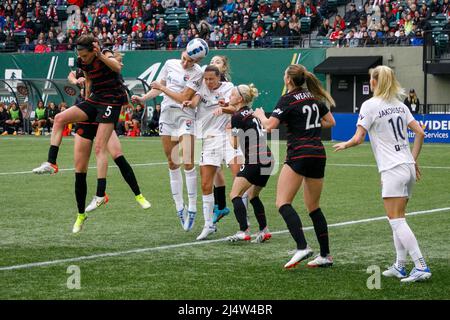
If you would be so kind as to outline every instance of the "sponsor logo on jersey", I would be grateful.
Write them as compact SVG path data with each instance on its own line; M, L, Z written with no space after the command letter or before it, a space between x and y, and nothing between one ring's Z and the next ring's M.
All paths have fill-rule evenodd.
M359 115L359 120L363 121L362 120L366 117L364 115L360 114Z
M277 109L273 110L273 113L280 115L284 112L279 108L275 108Z

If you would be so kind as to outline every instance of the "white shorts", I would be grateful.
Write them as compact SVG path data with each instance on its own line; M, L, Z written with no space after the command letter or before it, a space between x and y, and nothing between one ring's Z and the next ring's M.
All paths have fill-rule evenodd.
M159 123L159 135L166 136L180 137L184 135L195 135L195 120L185 117L182 118L179 118L177 122L172 123L168 123L161 121Z
M200 166L210 165L213 166L220 167L223 163L228 164L236 157L242 158L240 163L243 162L243 154L240 148L234 149L231 144L227 136L223 135L224 136L216 136L204 138L202 140L202 149L200 161Z
M416 180L415 164L401 164L391 169L381 172L382 192L382 198L405 197L410 198L412 194L412 190Z

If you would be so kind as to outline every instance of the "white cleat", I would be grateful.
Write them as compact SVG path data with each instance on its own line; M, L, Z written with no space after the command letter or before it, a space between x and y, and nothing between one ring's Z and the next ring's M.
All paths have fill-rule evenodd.
M245 231L239 231L234 235L227 237L227 240L231 242L248 241L252 240L248 229Z
M418 269L414 267L411 272L409 276L407 278L401 279L401 282L406 283L413 282L417 282L424 281L430 278L431 278L431 270L430 272L429 268L423 269Z
M252 243L262 243L270 239L272 235L271 234L268 228L267 227L257 233L256 237L253 241L252 239Z
M300 262L312 256L313 254L313 252L310 247L305 248L307 249L301 250L296 250L295 254L294 255L289 262L284 265L284 268L288 269L296 267Z
M307 263L307 267L311 268L324 267L329 267L333 265L333 259L331 255L327 255L326 257L323 257L319 254L315 259Z
M109 199L108 195L104 194L106 195L103 197L94 196L93 199L90 204L86 207L85 211L88 212L90 212L107 203L108 203Z
M388 277L395 277L401 279L406 277L407 275L406 270L404 267L400 269L394 264L393 265L383 272L383 276Z
M48 162L43 162L40 166L32 170L33 173L38 174L56 174L58 171L58 166L56 165L54 165Z
M205 226L202 231L200 235L195 239L197 240L202 240L206 239L209 235L216 232L217 230L216 226L212 225L213 226Z

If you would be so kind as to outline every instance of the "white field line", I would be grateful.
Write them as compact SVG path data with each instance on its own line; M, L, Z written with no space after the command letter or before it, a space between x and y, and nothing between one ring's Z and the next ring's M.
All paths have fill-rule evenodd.
M363 167L376 167L376 164L358 164L336 163L327 163L328 166L347 167L356 167L354 168ZM152 163L131 164L131 167L143 167L150 166L167 165L167 162L150 162ZM0 172L0 176L5 175L10 175L31 174L33 171L19 171L17 172ZM420 168L427 169L431 169L450 170L450 167L442 166L420 166ZM74 168L60 168L59 170L60 172L69 171L74 171ZM111 165L107 168L117 168L117 165ZM89 169L96 169L96 166L90 166Z
M214 243L227 241L226 237L220 239L183 243L177 244L154 247L136 249L91 255L64 259L52 260L48 261L1 267L0 266L0 271L6 271L48 266L52 265L98 259L101 258L105 258L121 256L129 254L135 254L147 252L159 251L179 248L184 247L196 246ZM365 223L382 220L386 220L387 216L381 216L372 218L350 221L342 222L328 225L329 228ZM407 216L411 216L434 213L437 212L450 211L450 207L445 207L443 208L439 208L408 213ZM272 232L272 234L281 234L288 233L288 229L279 231ZM314 229L313 227L307 227L302 229L306 231Z

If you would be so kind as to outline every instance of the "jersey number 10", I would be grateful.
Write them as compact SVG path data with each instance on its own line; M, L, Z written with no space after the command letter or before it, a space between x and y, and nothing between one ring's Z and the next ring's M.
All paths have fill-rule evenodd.
M307 113L306 130L321 127L319 110L318 106L315 104L313 104L312 107L308 105L304 105L303 108L303 112L304 114ZM315 121L314 123L311 123L311 119L314 112L316 114Z
M395 126L393 118L392 118L387 121L391 124L393 130L396 141L400 140L398 139L399 137L403 140L405 140L405 136L403 134L404 125L403 121L401 117L397 117L396 125Z

